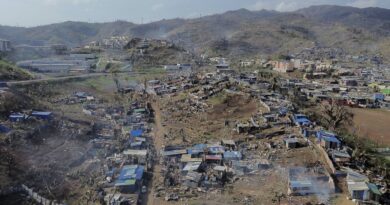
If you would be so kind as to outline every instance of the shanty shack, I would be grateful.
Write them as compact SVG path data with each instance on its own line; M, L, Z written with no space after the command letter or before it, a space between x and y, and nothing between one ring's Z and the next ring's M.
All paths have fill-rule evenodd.
M117 187L122 191L120 192L129 193L133 193L137 191L141 186L142 188L142 182L144 171L144 167L139 165L127 165L122 168L122 169L118 178L115 182L115 187Z
M123 155L131 162L137 164L141 164L145 165L147 162L147 155L148 151L146 150L126 149L128 150L123 151Z

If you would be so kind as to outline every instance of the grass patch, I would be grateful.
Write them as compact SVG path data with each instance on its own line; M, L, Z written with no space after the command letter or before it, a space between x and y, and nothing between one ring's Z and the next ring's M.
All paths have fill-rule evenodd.
M227 98L227 94L223 92L219 93L218 94L213 96L207 100L208 104L214 105L223 104Z
M28 72L23 69L16 66L10 63L3 60L0 60L0 80L28 80L33 78L32 74Z

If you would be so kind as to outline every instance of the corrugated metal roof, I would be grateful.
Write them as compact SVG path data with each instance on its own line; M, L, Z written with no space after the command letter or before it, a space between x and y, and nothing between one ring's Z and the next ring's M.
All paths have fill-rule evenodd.
M190 162L188 163L187 163L185 167L184 166L183 171L194 171L198 170L199 166L200 168L201 162Z
M147 150L133 150L129 149L122 152L124 153L122 154L127 155L142 156L146 156L147 154Z
M225 153L224 151L223 157L226 159L241 159L242 157L242 156L241 152L237 151L226 151Z
M310 187L312 186L312 182L310 181L290 181L290 187Z
M348 183L347 181L348 189L351 190L369 190L369 187L368 187L366 182L355 182L349 181Z
M165 156L171 156L178 155L187 154L187 150L183 149L184 150L175 150L167 151L163 151L162 155Z
M224 166L215 166L213 169L216 171L222 171L220 172L225 171L226 171L226 167Z
M357 171L349 170L348 169L347 181L354 182L368 182L369 180L367 176L361 174L356 172Z
M52 112L45 112L37 111L33 111L32 114L33 115L48 116L52 114Z
M115 182L115 186L126 186L135 185L136 181L142 179L144 171L144 167L139 165L127 165L123 167L118 178Z
M191 154L183 154L181 158L181 162L199 162L203 161L202 158L193 158L192 159Z
M337 138L333 137L321 137L321 141L322 140L329 142L341 143Z

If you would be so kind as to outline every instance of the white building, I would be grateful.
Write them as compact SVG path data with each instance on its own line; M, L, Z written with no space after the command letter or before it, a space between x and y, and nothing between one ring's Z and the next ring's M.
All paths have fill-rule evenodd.
M11 51L11 42L7 40L1 39L0 40L0 52L6 52Z

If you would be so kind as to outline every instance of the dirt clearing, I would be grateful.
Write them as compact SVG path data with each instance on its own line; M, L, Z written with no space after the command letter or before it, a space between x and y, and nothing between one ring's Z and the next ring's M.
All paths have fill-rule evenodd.
M368 137L375 142L381 145L386 146L390 146L390 112L384 110L362 109L351 109L354 115L354 119L353 119L355 126L354 126L359 137Z

